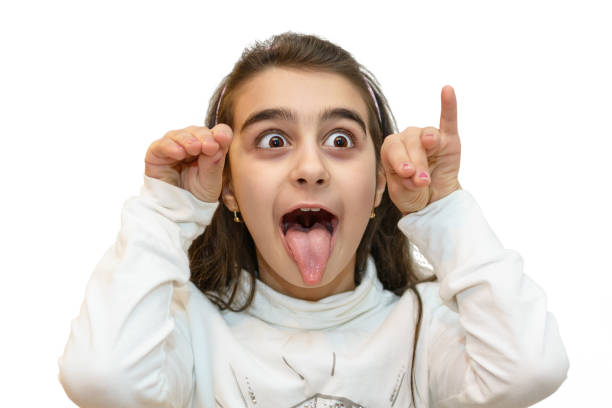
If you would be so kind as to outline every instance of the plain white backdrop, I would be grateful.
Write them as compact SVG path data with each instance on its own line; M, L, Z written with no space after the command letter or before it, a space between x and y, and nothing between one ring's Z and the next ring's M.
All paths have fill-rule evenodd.
M319 35L345 48L376 75L402 130L408 126L439 126L440 88L449 83L457 92L462 153L460 183L477 198L489 222L506 247L519 251L525 260L525 272L546 290L549 308L557 318L571 364L567 380L556 393L537 407L603 406L608 398L612 364L611 224L610 166L612 91L610 52L611 24L605 2L583 1L442 2L312 1L276 1L234 2L26 1L2 2L0 9L0 114L2 198L1 314L2 407L73 407L57 379L57 361L69 336L71 320L78 314L90 273L118 233L122 202L138 193L142 182L144 154L149 144L169 130L203 123L210 95L249 44L288 30Z

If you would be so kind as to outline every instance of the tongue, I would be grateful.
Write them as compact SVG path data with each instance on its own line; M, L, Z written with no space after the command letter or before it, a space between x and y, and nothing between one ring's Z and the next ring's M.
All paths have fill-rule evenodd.
M330 254L331 234L322 224L316 223L309 230L297 225L290 226L286 233L285 237L289 248L301 272L304 283L311 285L315 285L321 281L325 267Z

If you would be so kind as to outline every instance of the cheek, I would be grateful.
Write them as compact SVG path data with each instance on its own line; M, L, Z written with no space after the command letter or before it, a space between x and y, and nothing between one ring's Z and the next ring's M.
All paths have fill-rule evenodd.
M265 194L269 185L261 182L262 175L258 174L256 177L254 173L249 174L245 174L240 177L239 181L235 183L236 189L236 195L240 206L245 214L255 213L262 210L262 207L266 205L266 200L269 195Z
M350 197L353 204L357 207L366 207L370 209L374 202L376 187L376 181L375 162L369 162L362 162L355 165L343 167L342 172L341 180L338 180L343 186L345 196Z
M276 190L277 181L274 174L267 169L260 166L251 165L249 166L239 166L235 170L232 168L233 183L237 200L243 217L248 225L249 229L254 237L260 233L263 227L270 225L274 197L277 195Z

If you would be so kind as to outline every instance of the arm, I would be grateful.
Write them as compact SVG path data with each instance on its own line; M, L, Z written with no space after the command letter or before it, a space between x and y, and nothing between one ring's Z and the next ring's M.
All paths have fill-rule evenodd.
M531 405L554 392L565 379L568 368L568 359L560 337L555 319L546 309L545 294L530 278L523 274L523 261L519 254L503 247L489 226L472 195L464 190L457 191L400 220L399 227L409 239L417 245L432 264L440 284L439 294L445 305L433 310L422 328L429 340L427 356L430 401L434 406L453 407L479 406L496 407L515 407Z
M63 355L59 359L59 379L69 397L81 407L182 407L188 405L193 391L193 357L185 310L178 292L185 289L190 277L189 263L186 252L192 241L203 232L218 204L199 201L190 192L146 176L140 196L127 201L122 212L122 225L115 245L109 249L95 269L89 281L80 314L72 323L70 336Z

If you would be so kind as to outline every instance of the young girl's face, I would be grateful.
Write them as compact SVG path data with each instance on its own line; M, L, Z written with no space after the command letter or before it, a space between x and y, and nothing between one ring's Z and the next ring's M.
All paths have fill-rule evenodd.
M353 289L356 251L369 220L373 207L378 205L385 187L384 172L377 170L375 149L367 128L368 119L366 105L356 87L339 74L273 67L259 73L239 88L234 98L234 137L229 151L231 179L224 189L223 198L229 209L238 209L255 242L260 278L271 287L290 296L312 300Z

